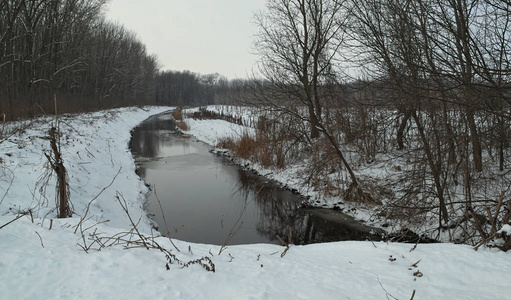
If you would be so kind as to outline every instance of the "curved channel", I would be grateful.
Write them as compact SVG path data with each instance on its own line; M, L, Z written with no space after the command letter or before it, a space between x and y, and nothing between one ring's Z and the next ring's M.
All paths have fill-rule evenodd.
M231 232L232 236L228 244L280 243L270 228L287 241L290 226L293 244L303 244L347 240L363 240L376 237L370 233L372 229L356 222L350 217L337 211L327 210L308 210L301 207L303 198L252 172L233 164L228 157L211 153L208 146L195 138L177 133L171 114L163 114L152 117L133 130L130 146L137 163L137 173L151 186L146 209L156 222L162 235L167 233L170 237L190 242L223 245Z

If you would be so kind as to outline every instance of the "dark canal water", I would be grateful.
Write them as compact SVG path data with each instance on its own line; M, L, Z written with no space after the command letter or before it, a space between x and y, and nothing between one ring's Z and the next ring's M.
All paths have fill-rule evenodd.
M287 241L289 225L292 229L293 243L298 244L347 240L363 240L377 237L369 234L370 228L358 223L348 216L336 211L323 209L305 209L300 207L303 198L252 172L245 170L234 164L227 157L211 153L208 146L192 137L181 135L176 130L170 114L164 114L151 117L133 131L130 146L137 163L137 173L151 186L146 209L159 226L159 231L164 234L169 230L170 237L190 242L222 245L239 218L242 225L228 244L280 243L268 227L272 228ZM163 219L162 210L165 217L167 227Z

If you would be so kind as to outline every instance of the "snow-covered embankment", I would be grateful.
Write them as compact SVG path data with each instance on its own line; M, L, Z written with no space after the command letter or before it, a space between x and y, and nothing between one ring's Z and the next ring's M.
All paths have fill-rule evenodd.
M197 264L184 269L174 263L167 272L165 265L168 261L160 251L137 248L127 250L121 245L87 253L82 250L83 242L81 233L74 231L89 202L98 196L91 205L86 224L87 232L110 236L130 230L131 224L116 199L120 192L128 203L130 214L144 234L153 234L142 207L146 188L135 172L135 165L128 147L130 129L151 115L163 111L168 108L122 109L62 118L62 149L65 164L68 169L74 216L68 219L54 219L54 178L45 185L45 150L49 149L49 141L44 139L51 124L51 118L35 120L32 127L0 144L1 169L0 190L0 245L0 299L284 299L381 299L390 298L409 299L415 290L415 299L506 299L510 290L511 258L508 253L485 249L475 252L471 247L449 244L419 245L412 251L414 245L361 242L344 242L291 247L284 257L279 257L284 248L274 245L246 245L229 247L219 256L219 246L187 243L183 241L175 241L181 252L172 251L183 261L189 261L209 255L216 266L216 273L208 272ZM17 212L33 209L33 219L28 215L6 225L15 218ZM169 240L158 237L158 244L172 250Z

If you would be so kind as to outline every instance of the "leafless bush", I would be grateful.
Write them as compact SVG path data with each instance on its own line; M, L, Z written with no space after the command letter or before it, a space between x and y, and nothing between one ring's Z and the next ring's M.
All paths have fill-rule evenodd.
M234 139L230 137L226 138L220 139L216 146L219 148L232 150L236 147Z
M2 123L0 131L0 144L12 137L16 135L22 134L29 128L33 125L33 120L29 120L13 122L7 122L6 124L5 118L5 114L1 115L0 116L1 120L0 120Z
M272 167L281 168L285 167L285 156L283 147L284 143L269 140L267 136L258 133L255 137L246 132L245 131L238 139L228 138L223 139L216 145L219 147L231 150L236 157L252 161L259 164L264 167Z
M304 148L302 141L297 137L302 136L299 132L299 126L297 121L292 118L281 116L281 119L269 118L270 112L262 112L253 125L256 132L252 134L247 131L243 132L239 138L226 138L220 141L217 146L223 148L231 150L235 156L252 161L268 168L284 168L291 162L296 160L303 155Z
M70 195L69 190L69 186L67 180L67 171L64 165L61 152L60 143L60 134L56 127L52 127L49 132L49 138L52 152L48 153L44 153L46 157L57 177L56 192L56 198L58 214L58 218L66 218L72 216L70 201L69 199Z
M486 207L486 217L483 215L478 215L472 207L468 207L467 212L470 221L478 232L481 240L475 247L476 251L481 246L487 244L498 248L503 251L507 251L511 249L511 232L504 232L500 230L505 225L511 225L511 200L504 201L505 192L502 192L500 196L493 213L491 207Z
M223 112L219 113L214 112L209 110L204 107L200 107L198 111L194 112L190 117L194 119L203 120L210 120L217 119L226 121L234 124L243 125L247 125L249 124L244 124L243 119L240 117L235 117L229 114L224 114Z

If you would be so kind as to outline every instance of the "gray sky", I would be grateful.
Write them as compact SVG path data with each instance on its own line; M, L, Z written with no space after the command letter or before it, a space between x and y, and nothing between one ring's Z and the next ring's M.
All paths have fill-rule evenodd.
M264 9L265 0L111 0L108 6L107 18L113 21L117 21L138 34L139 39L145 44L149 53L157 55L163 70L185 70L205 74L217 72L230 78L244 78L255 66L256 56L251 54L253 35L257 29L253 22L253 15L255 11Z

